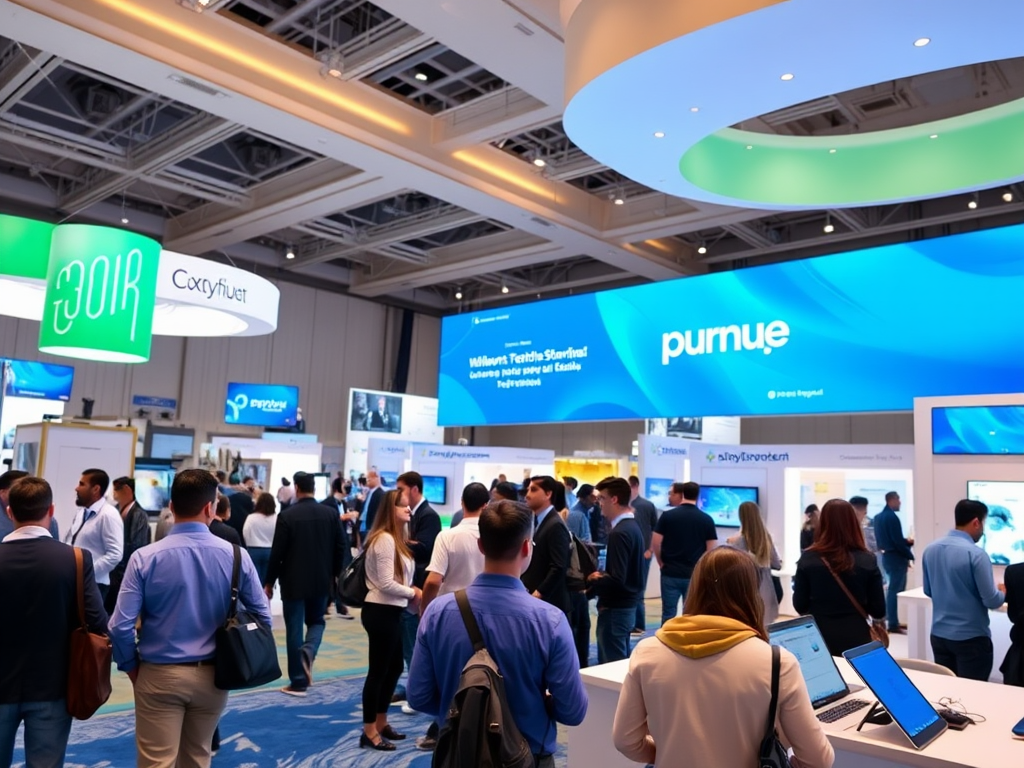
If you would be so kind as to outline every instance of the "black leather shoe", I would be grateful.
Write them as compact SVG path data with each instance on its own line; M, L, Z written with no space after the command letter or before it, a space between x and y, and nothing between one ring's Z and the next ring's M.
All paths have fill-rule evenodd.
M381 736L392 741L397 741L406 739L408 735L395 731L393 727L389 724L379 732Z
M379 742L375 743L363 732L360 736L360 748L370 748L379 751L394 751L396 748L394 744L381 737Z

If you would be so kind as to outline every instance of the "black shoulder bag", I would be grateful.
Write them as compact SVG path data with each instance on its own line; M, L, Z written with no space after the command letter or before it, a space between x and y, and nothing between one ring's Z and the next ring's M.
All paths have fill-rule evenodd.
M775 726L778 700L780 669L780 648L772 645L771 698L765 733L761 743L758 759L758 768L791 768L788 751L779 740Z
M233 545L234 553L229 611L225 624L217 629L215 637L215 686L222 690L234 690L256 687L279 679L282 674L278 661L276 643L270 626L262 622L259 617L246 611L238 611L238 600L241 554L239 545Z

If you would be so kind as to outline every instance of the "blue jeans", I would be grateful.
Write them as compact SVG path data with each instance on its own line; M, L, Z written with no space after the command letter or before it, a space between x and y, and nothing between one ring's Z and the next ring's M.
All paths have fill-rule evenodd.
M33 768L58 768L64 765L65 754L70 731L72 718L67 712L65 699L55 701L0 704L0 766L11 766L15 739L20 722L24 722L24 738L26 766Z
M883 553L883 560L884 569L888 577L888 587L886 591L886 612L888 628L891 631L899 628L897 595L906 589L907 576L909 561L903 557L895 554Z
M322 640L325 627L324 617L329 598L325 596L301 600L282 600L283 614L286 630L287 666L291 686L304 691L310 684L302 664L303 653L307 654L311 662L315 659Z
M930 639L935 662L949 668L959 677L988 682L994 662L994 653L992 639L986 635L964 640L956 641L938 637L932 633Z
M269 566L271 549L270 547L248 547L248 552L255 567L260 580L261 585L266 584L266 577Z
M646 608L644 598L646 591L651 563L652 558L645 558L642 560L643 582L643 591L637 605L635 616L634 628L640 630L646 630Z
M630 653L630 635L635 618L635 608L606 608L598 610L597 629L598 663L603 664L628 658Z
M677 615L680 601L683 601L684 605L690 582L690 578L671 577L662 575L661 580L662 614L662 625Z

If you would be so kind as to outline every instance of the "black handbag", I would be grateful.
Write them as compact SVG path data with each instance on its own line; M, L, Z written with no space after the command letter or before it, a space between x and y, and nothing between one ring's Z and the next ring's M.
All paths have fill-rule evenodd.
M366 579L365 560L366 552L365 550L356 556L344 571L340 580L339 597L344 604L351 607L363 607L369 590Z
M780 648L772 645L771 700L768 715L765 734L761 742L758 759L758 768L792 768L786 747L779 740L775 726L777 710L780 672Z
M278 660L276 643L270 626L266 624L256 615L238 609L239 580L241 559L240 547L236 543L234 550L230 604L227 618L223 626L218 628L215 635L214 678L215 686L222 690L235 690L256 687L280 679L282 673Z

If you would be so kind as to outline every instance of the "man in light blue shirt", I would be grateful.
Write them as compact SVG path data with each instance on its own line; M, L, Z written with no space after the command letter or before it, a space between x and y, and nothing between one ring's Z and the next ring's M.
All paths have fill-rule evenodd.
M566 502L566 509L571 510L578 500L576 492L578 485L578 481L573 476L565 476L562 481L565 488Z
M485 558L484 570L466 591L486 648L502 674L509 708L540 768L554 766L553 755L557 747L557 723L580 725L586 713L588 700L580 678L577 657L565 612L531 596L519 578L532 557L533 514L524 504L503 500L490 503L480 515L480 548ZM409 706L436 717L447 711L455 696L462 670L474 651L453 593L435 599L426 610L420 624L407 687Z
M569 511L566 522L569 529L577 539L587 543L591 543L591 535L589 517L590 510L594 504L594 489L592 485L584 484L580 489L578 499L574 504L569 505Z
M179 764L210 766L211 739L227 700L227 692L214 686L215 631L226 621L230 600L234 546L210 533L209 526L215 516L217 480L206 470L190 469L179 472L173 482L170 505L176 525L164 539L135 551L128 563L109 630L117 668L127 673L134 686L136 710L136 737L139 768ZM240 606L270 626L272 620L260 580L248 553L242 548L239 587ZM135 630L141 620L142 632Z
M1005 592L995 586L990 558L986 552L975 544L983 537L988 508L983 502L965 499L957 503L955 510L956 528L945 537L930 544L923 554L923 577L925 594L933 599L933 615L931 641L935 661L964 678L987 681L993 665L993 645L991 639L988 610L998 608L1005 601Z
M95 577L101 595L105 600L109 588L111 571L120 563L123 552L123 522L116 508L104 498L111 480L105 470L93 468L83 471L76 489L76 502L80 508L64 537L64 543L86 549L92 554Z

